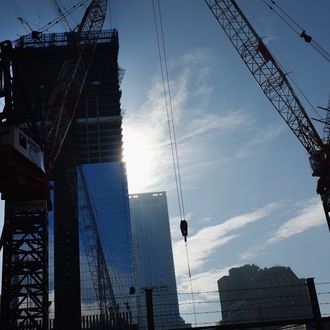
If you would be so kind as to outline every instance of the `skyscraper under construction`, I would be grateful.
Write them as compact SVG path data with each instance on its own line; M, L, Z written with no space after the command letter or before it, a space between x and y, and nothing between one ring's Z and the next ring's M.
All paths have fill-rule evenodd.
M85 65L90 66L73 122L50 180L53 187L52 193L53 211L50 215L50 292L51 308L55 314L55 329L79 329L82 315L112 315L123 318L129 323L135 323L136 312L134 294L134 285L128 192L125 166L122 161L122 119L120 105L121 92L119 87L123 72L118 65L118 34L116 30L102 32L98 37L96 50L92 62ZM33 107L37 121L41 120L50 93L65 58L73 51L71 45L75 33L52 33L33 36L31 35L19 38L14 45L16 56L15 65L20 74L20 79L25 90L25 95L15 95L17 101L28 98ZM17 118L26 114L16 114Z

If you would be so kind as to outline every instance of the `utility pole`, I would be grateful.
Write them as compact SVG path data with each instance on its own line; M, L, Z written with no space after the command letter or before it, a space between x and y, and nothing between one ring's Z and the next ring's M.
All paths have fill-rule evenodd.
M146 301L147 311L148 329L149 330L154 330L154 322L153 305L153 298L152 293L153 289L151 288L145 288Z
M315 325L317 330L321 330L323 329L322 324L321 314L319 304L315 287L314 278L307 278L306 281L307 286L311 303L313 315L313 317L315 321Z

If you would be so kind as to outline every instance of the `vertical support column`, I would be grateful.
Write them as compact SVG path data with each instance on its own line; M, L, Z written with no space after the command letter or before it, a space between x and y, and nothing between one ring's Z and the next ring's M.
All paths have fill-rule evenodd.
M48 224L47 201L39 200L41 201L6 202L5 207L5 236L3 256L2 292L1 303L2 329L7 330L20 328L25 329L44 330L48 330Z
M148 329L149 330L154 330L154 322L153 305L153 300L152 293L153 289L149 288L145 288L146 299L147 311Z
M81 304L80 281L79 242L79 228L77 206L77 180L75 167L68 168L68 164L63 161L63 153L62 151L61 158L57 163L54 172L55 185L54 186L54 276L55 298L55 329L60 330L64 329L77 330L81 330ZM67 152L65 148L64 153Z
M307 278L306 281L309 293L309 295L312 307L313 315L315 321L316 329L318 330L322 330L322 325L321 314L318 301L317 295L315 287L314 279L312 278Z

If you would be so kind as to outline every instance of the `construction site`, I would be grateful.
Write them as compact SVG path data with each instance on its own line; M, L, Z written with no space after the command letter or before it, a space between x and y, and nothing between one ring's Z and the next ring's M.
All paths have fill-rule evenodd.
M192 221L192 233L188 230L189 218L197 214L184 204L182 183L190 170L184 162L188 151L180 154L180 147L195 134L203 134L203 121L196 119L186 135L178 133L173 113L180 100L175 89L175 79L169 79L169 67L176 67L173 63L168 64L160 2L153 0L149 10L153 15L161 75L160 82L149 89L159 88L159 94L153 95L140 107L148 109L149 103L160 95L165 114L159 116L150 114L151 125L154 129L163 116L169 136L157 142L158 133L147 137L155 140L156 148L169 147L169 161L160 176L174 170L174 179L168 189L169 203L178 203L178 212L169 216L165 192L130 195L126 164L123 157L125 147L124 112L122 105L122 82L126 71L120 66L119 39L120 30L104 25L111 8L107 0L80 1L68 8L55 0L51 2L57 16L42 28L35 29L22 17L17 17L27 33L12 40L0 40L0 97L3 107L0 117L0 191L4 206L4 218L0 245L2 253L1 330L25 330L186 329L330 329L329 289L319 290L319 286L330 284L329 272L325 269L321 279L314 282L314 264L298 283L303 289L293 289L296 284L294 274L290 289L278 291L286 303L281 302L275 291L276 302L267 303L268 308L281 308L281 313L267 312L267 317L260 316L266 303L258 305L258 311L246 312L243 320L238 318L244 311L238 302L234 307L220 299L242 299L242 293L232 286L222 294L220 289L210 290L206 280L199 288L199 281L207 271L201 269L215 249L240 236L230 231L237 228L231 222L243 223L245 217L228 213L229 226L221 230L221 235L214 236L220 225L214 222L207 236L216 243L208 245L198 240L198 234L208 230L207 223L200 228ZM306 228L320 228L328 235L330 230L330 103L322 108L322 118L314 119L307 111L287 72L269 49L264 36L260 36L239 5L244 0L200 0L216 32L230 41L224 47L236 50L237 61L243 66L239 68L254 83L253 88L266 99L265 103L284 123L293 143L302 145L306 164L311 167L308 179L313 187L312 196L318 195L316 212L319 222ZM164 216L165 222L175 222L178 238L168 224L146 229L131 220L142 216L144 208L153 208L157 200L160 204L154 214ZM149 266L139 266L140 259L147 263L152 251L160 260L160 270L163 264L171 270L169 283L174 283L172 289L161 274L159 283L145 280L158 267L153 260ZM311 45L329 68L330 54L302 28L298 33L302 43ZM248 214L246 225L266 216L277 218L274 211L280 203L262 201L266 206ZM269 11L276 9L294 26L294 21L273 1L263 1ZM241 111L235 112L243 133L250 119ZM70 15L78 10L81 16L75 28L71 28ZM298 305L302 300L306 308L291 313L285 304ZM160 256L164 247L157 243L168 232L165 245L170 255ZM221 130L226 124L217 125L217 119L213 116L207 124ZM145 230L151 231L155 246L144 244L148 237ZM269 299L258 292L244 300ZM276 174L265 173L265 177L272 177L269 187L276 186ZM63 32L49 32L50 27L62 25ZM229 188L220 195L241 196ZM303 222L301 208L292 218ZM275 236L268 240L263 249L277 242ZM255 259L232 260L233 266ZM136 146L138 157L143 158L143 146ZM208 93L207 87L199 93L195 87L197 97ZM233 311L220 310L219 301ZM304 300L295 299L288 294L305 296ZM207 321L207 315L213 313L216 320ZM178 250L183 255L182 260L175 255ZM187 67L178 81L188 74ZM282 261L280 257L271 261L277 264ZM199 141L192 149L198 153ZM203 83L202 74L195 84ZM304 231L292 230L292 236ZM237 159L246 157L241 151ZM145 180L142 169L138 174ZM253 197L246 196L247 204ZM210 310L203 308L209 302ZM144 120L140 120L141 132ZM243 213L239 207L234 211ZM227 272L230 267L222 265ZM210 298L213 292L217 298Z

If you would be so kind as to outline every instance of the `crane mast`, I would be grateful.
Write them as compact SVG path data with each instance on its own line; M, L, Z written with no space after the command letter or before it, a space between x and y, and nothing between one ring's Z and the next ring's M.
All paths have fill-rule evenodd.
M1 316L3 329L48 329L48 213L49 205L48 176L58 156L71 124L95 49L98 35L101 31L106 15L107 0L92 0L85 12L77 33L73 33L71 49L63 64L53 89L48 99L42 123L38 125L40 141L33 141L27 125L21 130L14 126L13 119L17 110L24 112L29 106L13 103L12 92L16 87L13 66L13 52L9 41L1 43L0 56L0 69L1 73L0 90L0 97L5 97L5 108L1 117L0 147L1 151L1 173L0 191L5 202L5 222L1 240L3 247L3 273L1 303ZM72 329L81 327L78 321Z
M330 231L330 179L329 144L323 142L306 112L289 81L286 74L270 52L260 36L257 33L237 4L235 0L204 0L206 4L228 37L234 47L266 96L309 154L313 175L319 177L317 191L321 196L326 217Z

